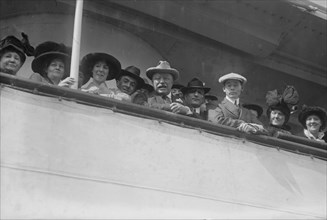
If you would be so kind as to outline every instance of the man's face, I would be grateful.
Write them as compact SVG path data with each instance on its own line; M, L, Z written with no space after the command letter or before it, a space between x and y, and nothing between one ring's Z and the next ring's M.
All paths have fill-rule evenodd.
M117 88L121 91L129 95L133 94L135 91L137 87L137 83L136 79L133 78L129 76L125 75L124 75L118 80L117 81Z
M172 88L171 91L172 95L173 95L179 98L183 98L183 94L180 89L176 88Z
M185 101L186 105L191 106L194 108L197 108L201 106L205 101L204 94L204 90L202 89L189 89L184 96Z
M224 84L223 91L225 92L226 96L232 99L238 99L240 96L243 89L242 86L241 82L239 80L229 79Z
M172 85L173 85L173 77L171 74L167 73L155 73L152 78L153 84L154 89L158 95L167 95L170 93Z

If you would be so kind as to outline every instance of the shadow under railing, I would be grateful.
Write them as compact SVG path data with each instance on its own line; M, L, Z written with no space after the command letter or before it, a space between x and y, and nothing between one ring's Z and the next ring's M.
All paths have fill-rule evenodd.
M183 127L193 128L201 132L203 131L218 135L242 138L247 140L264 146L287 150L295 153L307 155L325 160L327 160L327 144L292 135L280 134L278 138L262 135L252 135L243 133L238 131L234 128L222 125L216 124L206 121L169 112L150 108L126 102L108 98L71 89L32 81L26 79L3 73L0 73L0 80L1 86L7 86L39 95L44 95L53 96L83 104L106 108L108 108L114 111L145 118L149 118Z

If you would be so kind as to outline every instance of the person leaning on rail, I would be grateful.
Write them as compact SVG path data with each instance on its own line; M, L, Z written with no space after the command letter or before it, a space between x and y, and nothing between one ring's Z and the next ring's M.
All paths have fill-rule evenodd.
M263 127L261 122L247 109L242 107L240 100L240 96L244 88L244 84L247 82L246 78L239 74L235 73L229 73L219 78L218 82L223 85L223 91L225 92L226 96L223 101L219 104L217 108L213 110L209 109L208 112L208 121L219 124L230 126L236 128L240 131L251 134L259 134L266 133L266 131Z
M131 98L132 98L132 102L135 104L142 105L147 105L148 101L149 98L153 96L154 90L153 86L150 84L147 78L143 78L144 82L144 83L141 88L134 92Z
M207 111L205 107L205 94L209 92L211 88L205 87L203 82L197 78L193 78L193 79L189 81L186 87L181 88L181 91L184 95L184 99L186 107L187 105L190 109L190 113L188 115L198 119L207 120Z
M106 83L107 80L112 80L116 78L119 74L121 69L121 65L119 61L114 57L108 54L104 53L89 53L82 58L80 65L80 71L92 78L89 82L81 87L81 91L99 95L104 94L109 94L110 92L109 87Z
M290 134L291 127L287 125L291 114L291 110L294 109L299 101L299 96L296 90L293 86L287 86L284 91L283 94L279 94L277 90L268 91L266 95L266 102L268 106L266 113L269 120L269 124L266 128L270 136L278 136L279 133Z
M303 132L303 136L309 139L316 141L325 142L327 143L327 136L325 132L324 134L324 130L326 127L327 119L327 115L326 110L320 107L316 106L308 106L304 105L302 108L298 117L299 122L300 122L304 129Z
M126 101L131 102L131 95L138 89L142 88L144 81L140 76L140 69L134 66L130 66L124 69L121 69L119 74L116 78L116 82L117 88L110 88L108 94L101 94L101 95L119 100L123 100Z
M63 87L69 87L73 84L75 80L69 76L70 66L70 57L71 49L62 44L50 41L42 43L37 46L34 53L35 57L31 65L34 72L30 77L30 79L37 82L41 82L53 85L57 85Z
M16 37L11 35L4 38L0 41L0 72L10 74L15 76L24 63L26 59L26 55L29 56L33 56L34 52L34 48L30 45L28 38L28 37L25 33L21 33L22 37L23 37L22 40L17 39Z
M155 67L147 68L146 73L147 77L152 80L155 92L154 96L149 98L146 106L153 108L169 111L179 114L186 115L190 112L190 108L183 104L183 100L179 97L174 96L171 92L172 85L179 77L179 72L175 69L170 67L170 64L166 61L159 61L159 64Z

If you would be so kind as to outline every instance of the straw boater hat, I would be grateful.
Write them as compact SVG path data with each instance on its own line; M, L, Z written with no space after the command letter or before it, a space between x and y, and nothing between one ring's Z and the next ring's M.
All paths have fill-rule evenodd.
M220 83L224 84L226 80L228 80L232 79L237 80L241 82L241 84L245 84L247 81L247 79L241 75L237 73L230 73L225 75L224 75L219 78L218 81Z
M24 39L20 40L14 36L11 35L4 38L0 41L0 52L4 51L6 49L11 49L17 52L18 52L19 55L23 64L25 62L26 58L25 53L27 56L31 56L34 55L34 49L30 44L28 38L28 37L25 33L21 33L23 38Z
M261 106L254 104L243 104L242 106L247 109L255 110L257 112L258 116L258 118L261 116L263 112L263 108Z
M193 78L190 82L188 82L187 86L181 89L182 93L184 94L188 93L186 92L192 89L203 89L204 91L204 93L208 93L210 90L210 88L206 87L205 87L203 82L197 78Z
M152 76L156 73L170 73L173 77L174 81L176 81L179 77L179 72L175 69L170 67L170 64L166 61L159 61L159 62L158 66L154 67L151 67L146 70L146 74L148 78L152 80Z
M59 44L55 42L49 41L48 41L38 45L35 50L34 55L35 57L31 64L32 68L33 71L40 74L44 77L45 71L44 73L45 64L50 61L54 59L58 58L62 59L65 65L65 76L66 78L69 74L70 66L70 56L71 50L63 44Z
M120 74L115 78L118 80L123 76L127 76L131 77L137 81L137 86L136 88L138 89L142 87L143 87L144 81L140 76L140 69L134 66L130 66L124 69L120 70Z
M325 109L322 108L317 106L309 106L303 105L302 109L298 117L299 122L301 123L304 128L306 128L306 120L309 116L314 115L318 116L320 119L322 124L320 128L321 132L322 131L325 129L326 125L327 118L327 114L325 110Z
M92 71L95 64L99 61L105 61L109 67L109 73L106 80L111 80L115 78L119 75L121 69L121 65L119 61L114 57L108 54L104 53L89 53L82 58L81 65L81 71L86 74L90 75L91 77L93 76Z

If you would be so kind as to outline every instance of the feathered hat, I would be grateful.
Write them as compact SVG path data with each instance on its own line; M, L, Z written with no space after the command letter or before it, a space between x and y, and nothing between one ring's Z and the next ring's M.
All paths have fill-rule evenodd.
M57 58L62 59L65 65L65 74L64 78L68 77L70 68L70 60L71 48L67 47L63 44L55 43L57 42L48 41L43 43L42 43L37 46L34 53L35 58L32 62L32 70L37 73L43 75L45 74L44 70L45 66L46 63L52 60Z
M279 94L277 90L269 91L267 92L266 97L266 102L268 106L267 112L266 113L269 119L272 110L279 110L285 115L285 119L284 126L288 121L291 113L292 113L296 110L298 102L299 102L299 95L294 86L286 86L285 90L284 90L283 94Z
M20 40L14 36L11 35L4 38L0 41L0 52L5 51L3 50L11 48L18 53L22 61L22 63L24 63L26 59L26 55L29 56L33 56L34 54L34 47L31 46L29 42L28 36L24 33L21 33L22 37L22 40Z

